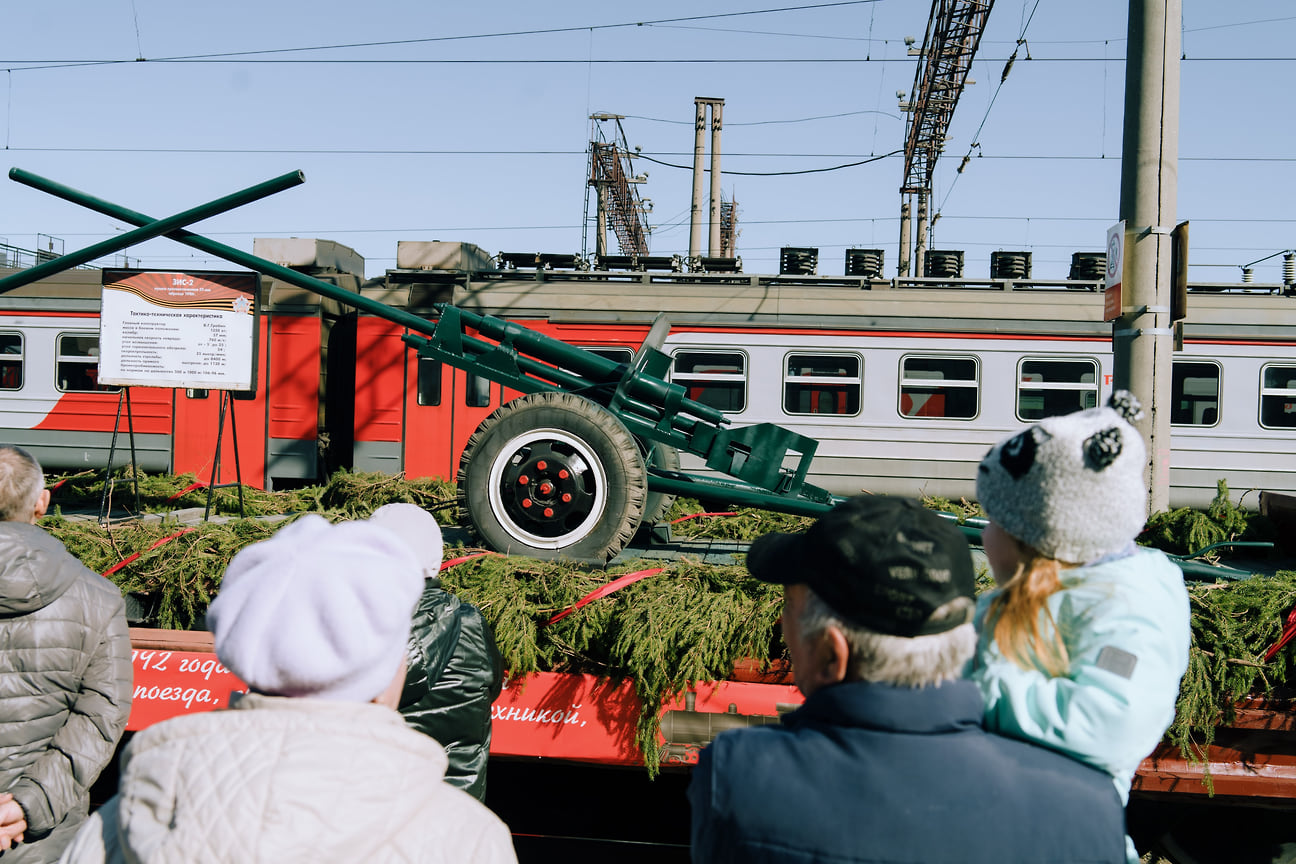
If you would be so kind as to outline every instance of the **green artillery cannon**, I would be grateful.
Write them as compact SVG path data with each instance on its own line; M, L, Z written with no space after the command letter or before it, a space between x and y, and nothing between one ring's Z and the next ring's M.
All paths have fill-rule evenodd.
M496 317L480 315L449 304L439 305L433 322L190 232L184 226L304 181L297 171L165 219L157 220L15 168L10 178L138 227L130 232L0 280L0 293L150 238L163 236L406 327L405 342L423 358L436 359L524 394L500 407L480 424L463 452L457 478L463 517L487 545L496 550L540 557L604 562L617 555L643 522L658 520L674 495L816 516L839 499L805 481L818 442L772 423L731 428L719 410L689 398L685 388L667 380L671 358L660 350L671 326L660 315L631 363L619 363ZM702 457L709 472L703 475L678 472L680 451Z

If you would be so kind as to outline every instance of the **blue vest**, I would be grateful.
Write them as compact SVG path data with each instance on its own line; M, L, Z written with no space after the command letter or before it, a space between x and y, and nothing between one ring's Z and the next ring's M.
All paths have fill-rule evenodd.
M1046 864L1125 864L1124 810L1108 775L1052 751L985 732L981 722L983 704L975 685L966 680L915 690L859 681L819 690L780 724L721 733L702 753L690 786L693 862L886 862L890 864Z

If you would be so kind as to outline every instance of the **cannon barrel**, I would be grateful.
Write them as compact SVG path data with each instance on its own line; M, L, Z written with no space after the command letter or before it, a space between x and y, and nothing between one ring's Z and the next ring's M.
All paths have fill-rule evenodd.
M386 319L421 333L431 334L435 326L423 318L339 287L172 225L160 233L167 238L243 266L263 274ZM19 168L12 168L9 173L11 179L71 202L131 224L146 226L157 223L152 217L103 200ZM48 272L56 272L76 266L65 255L48 264L59 264ZM302 171L295 171L280 178L296 177L305 180ZM29 274L37 267L13 275L22 276ZM23 281L10 286L3 282L4 290L27 282ZM227 211L236 204L222 208ZM125 248L129 243L115 247Z
M302 183L305 175L300 170L291 172L163 219L156 220L137 214L139 219L122 219L140 226L136 229L26 269L0 280L0 293L6 292L150 239L169 234L186 225L203 220ZM31 185L29 180L42 179L14 167L10 172L11 179ZM65 191L79 195L73 190L62 187Z
M554 366L574 372L588 379L587 385L618 384L625 373L624 365L511 322L456 307L458 315L463 324L503 345L512 347ZM650 406L678 405L680 411L713 425L725 425L729 422L722 412L703 403L687 398L685 388L652 375L634 374L628 385L628 392L639 403ZM438 309L444 311L444 304L438 304Z

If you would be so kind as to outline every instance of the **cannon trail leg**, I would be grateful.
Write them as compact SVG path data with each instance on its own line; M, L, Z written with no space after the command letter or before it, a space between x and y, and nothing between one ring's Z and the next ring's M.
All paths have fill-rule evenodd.
M646 465L670 471L679 471L681 466L679 451L675 448L668 445L644 440L636 437L645 461ZM665 517L670 510L676 498L674 494L650 491L646 495L642 521L643 525L652 526Z

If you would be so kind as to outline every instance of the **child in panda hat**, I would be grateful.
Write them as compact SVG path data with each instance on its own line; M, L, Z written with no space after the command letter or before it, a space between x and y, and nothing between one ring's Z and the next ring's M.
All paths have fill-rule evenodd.
M1127 801L1133 774L1172 722L1181 677L1186 670L1190 632L1189 602L1180 568L1159 551L1134 544L1147 518L1146 450L1140 433L1130 424L1141 417L1139 402L1127 391L1117 391L1106 406L1046 419L994 446L979 465L976 496L990 519L982 541L997 587L979 598L977 615L979 644L972 675L984 695L987 728L1058 750L1111 774L1123 801Z

